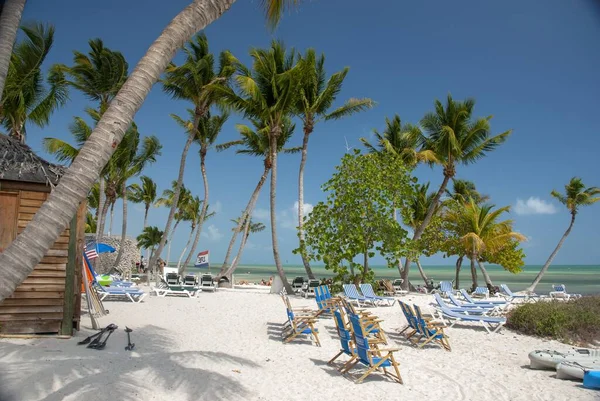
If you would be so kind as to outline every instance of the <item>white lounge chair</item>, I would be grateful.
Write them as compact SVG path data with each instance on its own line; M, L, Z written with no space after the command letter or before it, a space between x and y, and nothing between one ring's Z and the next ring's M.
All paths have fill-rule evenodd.
M203 291L216 291L217 287L214 281L212 276L209 274L203 274L200 279L200 289Z
M549 294L551 298L556 299L564 299L568 300L572 298L579 298L583 296L580 294L570 294L568 293L565 285L563 284L555 284L557 285L552 285L553 290Z

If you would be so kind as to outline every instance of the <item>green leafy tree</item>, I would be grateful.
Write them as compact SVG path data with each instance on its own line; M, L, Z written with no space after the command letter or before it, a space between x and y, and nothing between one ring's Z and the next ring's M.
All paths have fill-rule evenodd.
M309 138L318 122L343 118L368 109L374 106L374 102L369 98L361 99L351 98L338 108L330 110L342 88L344 80L349 70L348 66L326 80L325 57L322 53L318 58L314 49L308 49L300 61L302 69L299 86L299 94L297 98L296 113L302 120L304 133L299 174L298 221L298 232L301 250L304 239L303 225L304 211L304 170L307 159ZM300 253L307 274L311 280L315 278L306 255Z
M570 224L557 245L540 271L532 283L525 291L533 292L548 269L554 258L570 233L574 224L576 216L581 206L588 206L600 201L600 188L596 187L586 187L580 178L573 177L565 187L565 193L563 194L555 190L551 191L551 195L561 203L566 206L571 215Z
M392 267L405 251L407 242L407 231L392 217L397 208L405 218L409 213L408 201L412 193L412 179L406 166L398 156L388 152L362 155L356 150L354 154L347 154L343 157L332 178L321 187L328 194L326 202L320 202L315 206L305 222L306 236L305 251L311 260L323 261L327 269L333 270L336 274L336 280L353 280L358 283L373 280L373 273L369 266L369 259L378 251ZM363 256L362 264L355 261L359 254Z
M291 116L295 110L296 100L298 94L301 69L296 63L296 55L294 49L286 50L282 42L273 41L269 49L251 49L250 54L253 61L251 70L239 63L238 68L240 72L235 78L238 94L231 88L223 86L213 86L214 96L219 96L223 105L241 113L246 117L260 122L268 128L271 171L270 194L270 210L271 232L274 261L279 275L287 292L292 294L292 289L287 279L280 260L277 232L276 217L277 158L279 147L279 138L282 134L285 120Z
M42 127L47 125L51 116L54 111L65 104L68 99L68 92L65 76L58 66L51 66L46 78L42 71L42 66L52 46L54 37L54 26L38 24L23 26L24 39L15 45L10 61L0 108L0 123L7 130L7 134L20 141L25 143L27 122Z
M238 124L236 127L240 133L241 138L237 140L217 145L217 150L222 151L231 147L236 147L236 153L258 157L261 157L263 161L263 171L242 215L238 221L238 226L234 229L222 267L217 277L225 277L231 283L232 275L236 269L245 245L245 239L250 229L250 219L247 218L252 215L260 192L267 178L272 166L271 162L270 139L269 134L270 130L269 126L257 121L253 121L253 128L245 125ZM295 126L288 117L283 122L282 134L278 136L278 152L293 153L300 151L300 148L286 148L284 147L294 133ZM236 256L230 266L228 265L238 234L242 234L242 239Z
M424 141L423 150L430 150L436 159L429 163L440 164L443 168L443 174L444 178L426 215L420 226L414 231L413 240L418 240L431 220L450 179L456 175L456 165L461 164L468 164L473 163L504 142L510 134L510 130L495 136L490 136L490 116L473 120L472 116L475 103L474 99L468 99L462 102L456 101L449 95L445 107L439 100L435 100L435 111L425 115L420 123L427 135ZM404 281L403 286L408 289L408 277L411 260L410 255L406 260L402 274Z

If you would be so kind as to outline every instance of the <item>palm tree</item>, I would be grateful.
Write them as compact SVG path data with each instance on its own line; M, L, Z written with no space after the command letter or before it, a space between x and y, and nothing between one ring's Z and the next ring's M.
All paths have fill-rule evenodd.
M236 127L240 133L241 139L222 144L217 146L217 150L221 151L234 146L238 147L235 153L262 157L264 169L259 180L241 217L239 218L237 227L234 229L223 264L218 276L227 278L231 284L231 277L236 268L239 257L235 258L231 266L227 266L238 234L242 233L246 236L250 227L250 219L260 192L266 180L271 167L270 139L268 133L271 128L253 120L254 129L244 125L237 125ZM288 117L284 121L282 134L278 138L278 152L293 153L300 151L300 148L283 148L293 134L295 126ZM239 256L246 241L242 241L238 254Z
M0 105L2 100L2 95L4 91L5 84L11 58L13 46L15 42L22 14L26 1L27 0L5 0L0 6Z
M600 188L596 187L585 187L581 179L577 177L573 177L565 187L564 195L554 189L550 194L567 208L571 215L570 224L552 253L530 286L525 290L528 292L533 292L548 269L554 258L570 233L574 224L576 216L581 206L588 206L600 201Z
M60 69L69 77L68 84L80 91L89 99L98 103L97 111L90 108L86 111L92 118L96 125L112 100L121 88L127 78L128 70L128 65L122 53L107 48L100 39L93 39L88 42L90 50L87 55L77 51L73 51L73 66L60 65ZM100 217L96 235L97 239L104 234L105 218L108 208L105 201L106 192L104 174L100 174L99 180L100 192L99 204L97 213ZM85 131L85 139L77 141L80 150L92 133L92 129L80 118L75 123L79 130ZM78 152L72 154L71 162L77 156ZM115 204L111 204L111 215Z
M187 242L179 257L177 266L179 270L181 266L181 262L186 251L190 244L198 222L201 213L202 203L198 196L191 196L188 201L183 205L182 216L182 221L186 221L190 222L191 228L189 237ZM179 274L181 274L186 269L182 269Z
M28 226L19 236L0 256L0 302L13 293L17 286L24 281L56 239L69 223L79 204L86 196L115 149L115 145L121 141L135 114L181 44L188 40L197 32L218 18L233 4L234 0L221 0L217 2L202 0L195 0L171 21L149 48L106 111L78 156L52 193L51 197L42 207ZM267 17L272 27L276 24L283 10L298 1L267 0L262 3L265 8Z
M25 39L18 43L14 48L6 78L0 111L0 123L7 129L7 134L23 142L25 141L27 122L43 127L48 124L50 117L55 110L65 104L68 99L68 94L65 76L58 66L52 66L48 73L47 79L48 88L46 88L44 76L42 72L42 65L53 43L54 26L38 24L25 26L21 28L25 35Z
M179 66L172 63L167 67L163 82L163 90L175 99L189 101L193 104L194 108L190 113L192 117L190 121L184 121L176 115L171 115L184 129L187 135L187 139L182 154L177 182L179 186L175 188L173 207L171 207L165 228L165 232L169 231L175 215L181 186L183 181L186 157L195 138L199 140L201 147L201 161L203 151L206 152L210 143L208 138L201 139L202 135L199 130L199 126L201 119L208 116L211 108L219 99L214 92L205 90L210 86L227 86L230 77L235 71L233 64L237 60L227 51L221 52L219 59L219 65L215 67L214 55L209 50L208 40L202 32L196 36L184 46L185 62ZM160 256L164 246L164 240L158 247L155 257ZM208 205L208 195L205 191L204 206ZM204 170L203 176L204 180L206 175ZM203 209L204 216L207 209ZM205 190L207 185L205 180Z
M144 249L150 249L150 256L155 252L157 246L160 242L163 236L164 236L164 232L159 230L157 226L149 226L144 228L143 232L136 238L137 240L138 246ZM149 268L152 268L153 273L155 273L155 265L149 265ZM151 283L150 282L150 274L147 275L147 284Z
M178 189L178 181L172 180L171 189L164 189L161 197L156 201L156 205L172 208L175 203L177 212L174 215L175 223L170 233L165 231L165 237L169 237L166 241L170 242L167 251L167 257L166 262L169 263L171 246L172 240L179 224L185 218L185 210L191 198L191 192L186 188L184 184L181 184L180 195L176 201L176 193ZM154 255L156 260L161 255ZM157 248L157 253L158 251L160 248Z
M96 232L96 228L97 220L92 213L88 211L86 214L85 233L94 233Z
M482 258L484 254L493 255L510 245L512 241L525 241L526 237L512 230L512 220L498 221L502 214L510 210L509 206L493 210L495 206L490 204L479 205L472 198L466 203L455 202L454 207L449 207L445 216L450 225L450 230L458 237L458 246L462 249L462 253L471 260L471 270L473 282L473 289L477 287L477 275L474 263L478 264L488 288L493 289L493 284L483 264Z
M118 180L117 185L120 189L123 207L123 216L121 240L117 256L114 264L118 267L122 257L126 239L127 229L127 202L128 196L127 185L127 181L131 178L140 174L147 165L155 162L157 157L161 154L161 150L162 146L156 136L144 137L140 145L140 136L136 126L133 122L128 134L126 134L117 151L110 160L109 166L116 166L115 171L115 176ZM108 172L113 172L111 167Z
M413 167L420 163L426 162L431 163L437 160L434 153L430 150L426 149L419 149L425 141L425 139L419 127L411 124L402 124L400 116L396 114L391 120L386 117L385 122L385 127L382 133L374 129L373 133L376 139L376 144L372 144L364 137L359 139L370 152L377 152L388 151L401 157L404 162L407 166Z
M213 146L224 124L230 116L226 113L212 116L208 113L200 119L197 128L195 141L200 145L199 153L200 159L200 164L204 188L204 198L202 204L202 208L197 222L198 228L191 248L184 262L184 266L188 265L197 247L202 229L203 224L207 216L209 193L208 177L206 171L206 159L207 153Z
M223 105L242 113L247 117L261 122L270 128L268 132L271 169L270 196L270 207L271 229L274 260L279 275L288 293L293 290L287 280L280 260L276 224L276 196L277 174L277 159L279 138L282 134L284 122L294 112L299 86L300 66L295 63L296 55L293 49L286 52L283 42L273 41L269 49L253 49L249 52L253 62L251 70L240 64L238 68L240 72L235 79L240 94L235 93L230 87L211 85L211 90L221 97Z
M323 54L317 57L314 49L308 49L305 54L299 61L303 67L299 85L299 95L296 101L296 113L302 120L304 133L301 159L299 171L298 222L298 234L300 242L300 249L304 250L304 233L303 229L304 215L304 171L307 158L308 142L317 122L343 118L368 109L374 106L374 102L370 99L350 99L342 106L334 110L329 111L342 88L343 82L349 70L347 67L332 75L326 82L326 72L324 66L325 58ZM301 251L301 257L308 276L311 280L315 278L304 251Z
M480 194L477 190L475 184L471 181L460 179L453 179L453 191L446 190L446 193L450 198L462 203L468 203L469 199L473 199L476 204L487 202L489 200L489 196Z
M413 237L414 242L420 238L431 219L442 195L445 191L449 180L456 175L456 165L473 163L484 156L504 142L510 134L510 130L494 136L490 136L490 121L492 116L471 120L475 103L474 99L468 99L464 101L455 101L449 94L445 107L439 100L435 100L435 112L430 112L423 117L420 124L427 133L424 143L423 150L430 150L435 156L435 161L429 162L443 165L444 178L422 223L415 231ZM406 290L409 284L408 279L411 259L408 255L402 272L403 286Z
M150 207L155 204L157 197L157 184L149 177L144 175L140 177L141 185L136 183L132 184L129 188L129 198L132 202L137 203L144 203L144 215L143 230L147 225L147 220Z
M236 218L231 220L236 226L231 230L239 234L238 227L243 227L244 232L243 234L238 252L232 264L232 270L234 271L241 258L244 249L248 238L251 234L260 232L265 230L266 226L262 223L252 221L251 215L246 215L246 218L243 222L241 217ZM242 216L244 215L244 212L242 212Z

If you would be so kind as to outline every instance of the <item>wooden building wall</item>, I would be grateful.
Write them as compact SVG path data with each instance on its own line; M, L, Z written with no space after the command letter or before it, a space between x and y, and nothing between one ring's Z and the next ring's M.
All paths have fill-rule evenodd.
M82 272L81 272L85 222L85 204L83 204L70 226L60 236L26 280L18 287L13 295L0 304L0 332L5 334L48 333L72 335L73 328L79 329L81 296L80 289ZM33 190L49 187L41 186L37 189L34 184L20 185L27 190L19 189L19 182L8 186L0 184L0 248L0 252L24 230L50 193Z

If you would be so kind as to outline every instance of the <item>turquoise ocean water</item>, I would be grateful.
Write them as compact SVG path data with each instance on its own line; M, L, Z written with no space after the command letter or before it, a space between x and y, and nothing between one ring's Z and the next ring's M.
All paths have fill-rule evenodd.
M600 294L600 265L552 265L536 289L538 294L547 294L551 289L552 284L565 284L569 292L585 294ZM499 266L487 265L487 269L495 286L505 282L514 291L524 290L533 280L542 267L537 265L529 265L525 267L523 272L515 275L506 271ZM277 275L275 265L239 265L234 275L235 281L245 280L258 283L263 279L267 280L271 276ZM445 266L437 265L435 266L423 266L427 276L437 282L447 280L454 280L455 274L455 266ZM399 273L397 269L391 269L384 266L373 266L377 279L390 279L399 278ZM289 281L298 276L306 276L304 267L300 265L285 265L284 269ZM460 277L461 287L470 287L471 280L470 275L470 266L463 264ZM189 273L196 274L207 271L216 275L220 269L220 265L213 264L209 269L201 269L190 266L187 270ZM314 265L312 269L317 278L329 278L334 275L322 266ZM414 264L408 278L417 285L422 284L422 281ZM481 274L478 270L479 285L484 283Z

